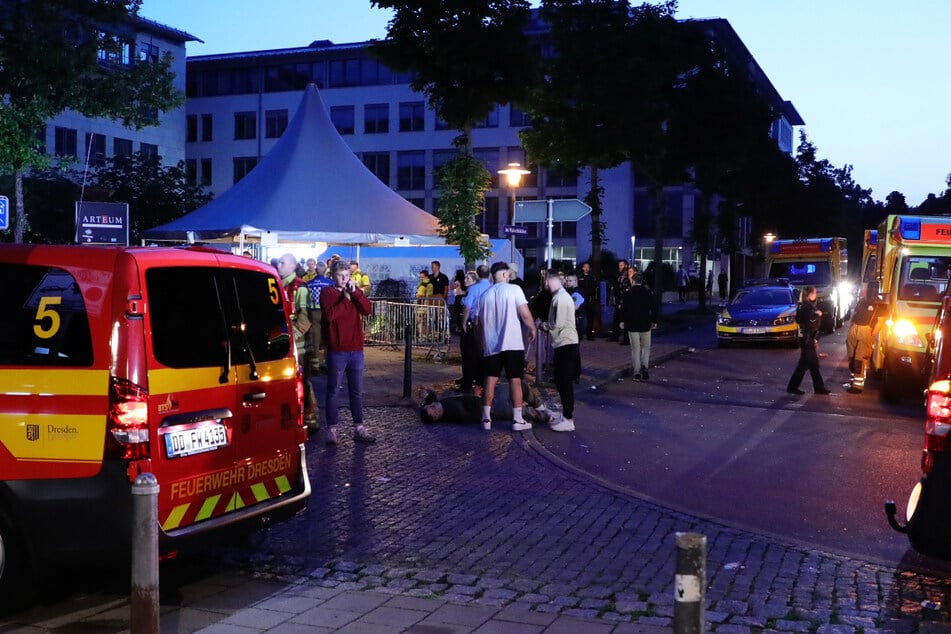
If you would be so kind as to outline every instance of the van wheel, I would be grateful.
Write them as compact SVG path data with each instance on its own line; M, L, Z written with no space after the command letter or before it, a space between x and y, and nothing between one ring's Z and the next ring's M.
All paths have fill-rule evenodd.
M5 510L0 507L0 614L9 614L16 610L23 610L30 602L36 586L36 570L31 558L29 544L21 536Z

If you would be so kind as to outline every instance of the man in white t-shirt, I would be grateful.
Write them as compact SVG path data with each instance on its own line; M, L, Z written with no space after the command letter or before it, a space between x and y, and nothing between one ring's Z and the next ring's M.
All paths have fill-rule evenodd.
M523 393L521 380L524 372L524 342L522 330L523 324L528 333L527 342L535 341L536 327L523 291L518 286L509 283L510 269L506 262L495 262L490 269L493 285L479 298L478 317L483 337L485 384L483 396L483 429L491 430L491 410L496 386L503 369L509 382L514 411L513 431L531 430L531 423L525 421L522 415Z

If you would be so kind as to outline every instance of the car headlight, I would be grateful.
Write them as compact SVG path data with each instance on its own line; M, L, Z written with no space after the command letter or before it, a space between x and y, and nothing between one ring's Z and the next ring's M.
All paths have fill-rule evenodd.
M784 316L781 316L774 320L774 325L780 326L781 325L786 325L794 323L795 319L795 315L788 315Z
M909 319L899 319L892 324L891 330L898 344L914 347L923 347L922 341L914 324Z
M728 312L725 311L718 316L717 321L718 325L722 325L726 326L730 325L732 320Z

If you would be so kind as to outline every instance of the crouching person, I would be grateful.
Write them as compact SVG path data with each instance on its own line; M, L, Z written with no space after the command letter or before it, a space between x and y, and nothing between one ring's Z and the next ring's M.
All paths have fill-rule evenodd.
M871 282L867 287L863 298L859 300L854 309L847 336L846 343L850 372L850 382L847 392L854 394L861 393L864 389L868 366L872 351L873 343L881 323L879 303L877 305L877 283Z

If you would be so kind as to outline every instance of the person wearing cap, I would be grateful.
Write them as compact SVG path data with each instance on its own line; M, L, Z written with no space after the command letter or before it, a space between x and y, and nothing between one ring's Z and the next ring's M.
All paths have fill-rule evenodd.
M575 319L575 305L573 300L564 288L561 276L552 272L546 278L544 282L551 295L550 306L546 321L539 319L536 323L539 329L549 333L554 353L552 364L555 385L558 392L562 407L561 419L550 423L550 428L554 431L575 431L573 418L574 402L574 379L579 370L576 366L580 359L578 350L579 340Z
M333 285L323 288L320 295L322 337L327 353L328 376L326 402L326 443L333 445L338 441L337 426L339 422L340 402L346 377L351 414L355 427L353 439L358 442L372 443L376 440L365 428L362 395L362 385L364 370L364 338L362 318L370 314L372 309L371 303L362 290L358 288L352 279L349 265L338 261L334 266L332 275Z
M491 412L496 386L503 370L509 382L513 408L513 431L531 430L532 424L524 420L522 412L523 400L522 378L524 371L524 345L522 325L528 330L527 338L529 342L534 341L536 334L536 328L524 293L521 288L509 282L510 268L505 262L497 262L492 265L490 272L495 283L479 298L478 325L482 332L485 380L483 395L483 429L490 430L492 421Z
M648 380L651 345L651 332L656 326L656 315L652 293L643 283L643 273L635 273L631 281L632 285L622 296L620 307L621 321L619 325L621 329L626 330L629 339L633 371L635 380Z

